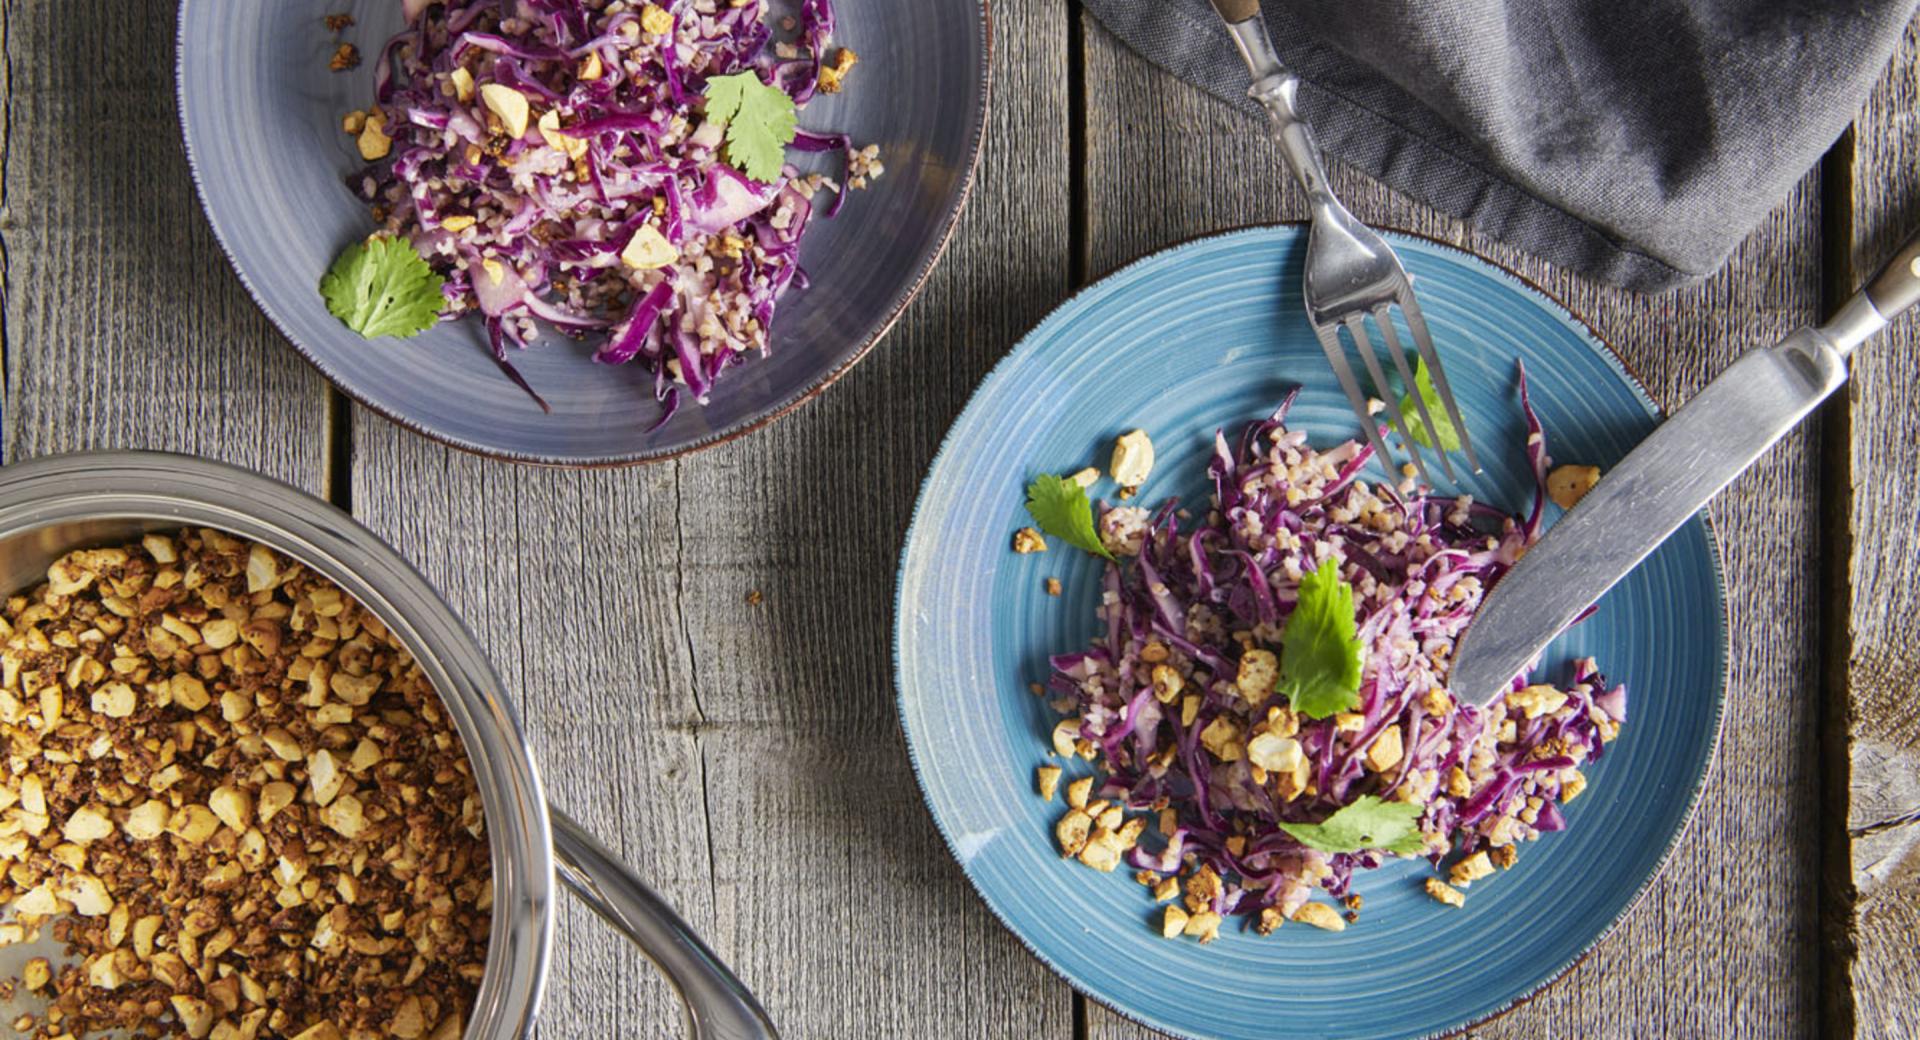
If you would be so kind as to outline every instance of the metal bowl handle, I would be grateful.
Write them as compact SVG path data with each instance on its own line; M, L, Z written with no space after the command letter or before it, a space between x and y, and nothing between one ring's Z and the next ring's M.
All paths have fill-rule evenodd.
M689 1040L778 1040L777 1030L755 998L666 902L662 900L594 837L558 809L550 809L557 874L570 889L644 952L677 989L687 1010Z

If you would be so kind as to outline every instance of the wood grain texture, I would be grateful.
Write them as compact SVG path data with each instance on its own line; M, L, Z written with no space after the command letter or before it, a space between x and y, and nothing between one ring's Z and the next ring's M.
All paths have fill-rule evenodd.
M1810 568L1780 564L1807 560L1816 515L1810 439L1804 431L1777 448L1718 501L1713 511L1723 539L1734 636L1730 710L1717 763L1688 837L1638 908L1574 970L1511 1013L1473 1031L1480 1037L1716 1036L1798 1036L1814 1030L1815 826L1812 811L1815 748L1801 737L1814 725L1815 578ZM1152 250L1206 231L1304 216L1302 201L1256 121L1151 67L1089 19L1086 25L1089 269L1095 277ZM1811 175L1737 251L1727 269L1704 284L1655 299L1602 288L1508 248L1346 169L1334 170L1335 188L1363 220L1433 236L1503 262L1569 305L1618 349L1663 406L1675 406L1744 349L1767 344L1816 315L1819 294L1817 182ZM1147 1035L1145 1030L1093 1006L1088 1036L1100 1040Z
M1920 963L1914 954L1914 936L1920 933L1920 702L1913 693L1920 685L1920 586L1914 579L1913 562L1920 553L1920 449L1914 416L1920 415L1920 335L1911 316L1854 355L1850 393L1850 595L1847 676L1851 779L1848 817L1854 889L1851 995L1856 1038L1889 1040L1920 1035ZM1859 282L1920 227L1920 147L1913 116L1920 99L1920 28L1912 28L1857 124L1853 185L1853 276Z
M820 400L738 442L660 467L602 473L517 468L456 454L360 411L353 422L354 511L420 565L478 632L519 706L553 798L637 867L737 970L789 1037L1068 1038L1072 1034L1071 995L984 911L933 827L912 776L894 711L890 630L894 567L920 481L944 432L993 361L1068 292L1066 6L1046 0L994 2L994 106L986 153L967 217L923 295L873 355ZM562 899L544 1035L559 1038L680 1036L678 1004L648 965L575 901Z
M86 448L150 448L180 451L241 463L313 490L319 488L325 451L325 384L283 341L248 297L217 247L194 194L175 115L173 80L174 7L169 4L123 4L92 0L6 0L7 123L0 244L5 256L5 401L0 443L8 460Z

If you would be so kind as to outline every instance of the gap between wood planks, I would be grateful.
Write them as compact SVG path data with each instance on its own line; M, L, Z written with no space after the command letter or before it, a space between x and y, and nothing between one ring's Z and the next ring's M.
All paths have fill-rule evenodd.
M1087 131L1086 43L1085 12L1081 0L1068 0L1067 85L1068 103L1069 245L1070 285L1075 293L1086 286L1090 270L1089 197L1086 168L1089 147ZM1088 1040L1090 1028L1088 998L1077 990L1071 989L1073 1040Z
M1853 894L1849 808L1850 799L1849 712L1851 509L1851 396L1843 388L1817 412L1820 471L1816 520L1819 611L1815 657L1819 663L1821 699L1816 708L1820 855L1816 892L1819 928L1814 955L1814 1017L1824 1036L1852 1040L1856 1031L1850 985L1855 951L1851 927ZM1820 169L1821 311L1829 315L1853 292L1853 177L1856 137L1851 125L1823 158Z
M6 235L10 222L6 176L11 157L12 133L12 39L9 31L13 13L10 0L0 0L0 100L0 143L0 420L4 420L6 388L9 384L9 338L5 303L10 299L10 254ZM4 434L0 434L0 457L4 457Z

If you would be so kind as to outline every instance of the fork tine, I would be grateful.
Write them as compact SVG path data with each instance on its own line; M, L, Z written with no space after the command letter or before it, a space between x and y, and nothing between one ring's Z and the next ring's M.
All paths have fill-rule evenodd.
M1387 350L1410 396L1414 402L1425 429L1433 442L1432 446L1449 481L1458 484L1458 478L1451 465L1448 452L1439 441L1434 420L1424 396L1418 392L1415 375L1408 364L1394 325L1390 306L1383 304L1373 312Z
M1357 314L1345 320L1346 326L1353 337L1356 348L1384 404L1394 431L1404 444L1422 480L1429 485L1433 483L1418 445L1412 438L1397 400L1389 391L1387 381L1365 328L1365 314ZM1389 457L1386 461L1390 470L1392 461Z
M1367 407L1366 398L1361 392L1338 337L1337 325L1330 324L1323 326L1315 324L1314 328L1330 364L1355 413L1359 418L1369 442L1385 468L1392 474L1394 467L1392 456L1377 430L1377 425Z
M1474 449L1467 426L1460 413L1422 313L1409 285L1397 294L1396 301L1405 315L1418 352L1427 365L1443 405L1460 437L1463 448L1474 473L1482 473L1483 469Z

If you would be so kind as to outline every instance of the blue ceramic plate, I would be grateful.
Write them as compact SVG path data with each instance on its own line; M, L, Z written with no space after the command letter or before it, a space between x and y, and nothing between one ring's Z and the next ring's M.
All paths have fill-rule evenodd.
M1026 522L1022 489L1033 474L1105 463L1114 436L1137 426L1151 432L1159 457L1145 497L1206 502L1205 461L1213 433L1266 415L1292 384L1304 387L1289 423L1322 446L1361 435L1303 315L1298 289L1306 235L1297 227L1248 230L1192 242L1138 262L1075 297L1030 334L988 378L952 429L926 481L903 555L898 587L896 663L903 723L927 801L953 852L988 905L1040 958L1080 990L1140 1022L1179 1036L1263 1040L1276 1036L1399 1038L1444 1034L1499 1012L1566 970L1619 920L1658 871L1686 824L1716 746L1726 674L1726 613L1716 545L1706 524L1692 521L1604 599L1598 613L1548 650L1547 669L1589 653L1630 691L1629 722L1567 811L1569 829L1522 848L1517 867L1473 888L1464 910L1446 909L1419 890L1426 864L1399 862L1356 881L1366 903L1360 921L1340 935L1295 925L1266 938L1230 926L1211 946L1160 938L1149 923L1159 915L1125 870L1105 876L1059 858L1050 834L1061 804L1041 802L1033 788L1055 717L1026 687L1045 678L1047 655L1080 648L1095 634L1100 569L1093 557L1056 544L1048 554L1013 555L1009 536ZM1484 261L1427 241L1396 237L1488 472L1465 485L1478 499L1522 510L1531 496L1514 362L1521 358L1555 458L1609 466L1655 426L1658 411L1612 353L1560 306ZM1044 593L1047 576L1063 579L1064 596Z
M688 405L661 427L649 375L638 363L613 369L590 361L592 347L547 333L513 362L554 407L549 416L500 374L489 354L483 325L469 318L408 340L365 341L329 316L316 285L340 250L374 230L367 208L348 191L346 178L364 167L340 118L372 101L375 55L403 23L400 0L183 0L180 16L178 90L187 151L211 225L247 287L271 319L317 368L355 400L408 427L464 449L517 460L569 465L606 465L659 459L735 437L802 403L851 366L885 333L921 285L951 232L971 180L986 114L988 34L984 0L835 0L838 40L862 58L842 93L817 97L801 114L802 127L847 130L858 142L879 144L887 171L870 189L854 194L839 217L811 225L800 254L813 286L785 298L772 327L772 355L724 372L707 407ZM365 59L357 70L338 74L327 67L337 40L321 20L348 12L358 23L337 38L357 44ZM794 154L797 164L833 172L839 160ZM772 0L774 10L792 10L792 0Z

